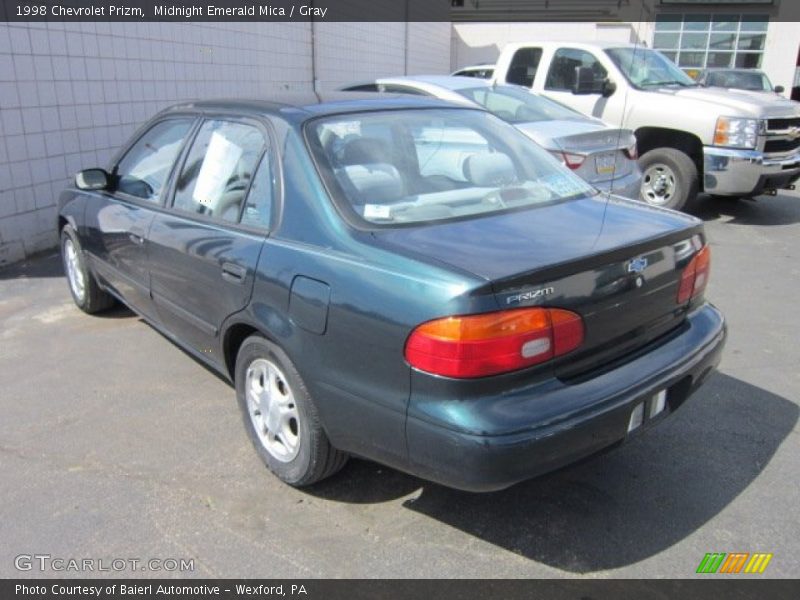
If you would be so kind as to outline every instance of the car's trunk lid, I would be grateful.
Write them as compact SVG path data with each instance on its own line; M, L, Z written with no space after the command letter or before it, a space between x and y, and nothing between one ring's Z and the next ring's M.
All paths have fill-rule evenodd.
M588 120L578 122L570 121L537 122L518 125L521 130L548 150L582 155L586 157L580 166L574 172L587 181L594 183L606 182L630 174L636 162L624 154L625 150L636 145L636 139L629 129L611 128L601 123Z
M679 326L685 317L686 307L676 303L682 270L693 254L691 239L702 232L702 224L692 217L614 198L607 202L599 196L486 217L413 228L379 231L374 236L383 243L410 254L428 257L473 273L487 280L500 308L507 309L529 306L548 306L569 309L582 315L586 338L580 348L557 363L557 373L564 377L575 376L635 350Z

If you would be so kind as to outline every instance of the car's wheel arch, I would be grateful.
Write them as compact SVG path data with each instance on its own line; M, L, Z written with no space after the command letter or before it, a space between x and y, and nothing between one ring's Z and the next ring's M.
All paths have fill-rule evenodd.
M236 362L238 353L242 345L249 337L257 335L280 347L284 352L288 352L285 344L281 343L280 337L275 335L262 325L247 317L247 313L239 313L229 319L222 327L221 339L224 373L231 382L235 382Z
M684 153L691 159L697 169L698 174L702 181L703 165L703 142L696 134L686 131L657 126L639 127L635 132L638 152L640 157L651 150L662 148L671 148Z
M87 193L72 188L68 188L61 192L58 198L57 205L57 216L60 232L62 224L70 224L77 232L78 227L83 225L87 203Z
M67 205L64 209L60 210L57 216L57 230L59 234L68 225L78 233L79 231L79 227L78 218L74 210L69 210L72 205Z

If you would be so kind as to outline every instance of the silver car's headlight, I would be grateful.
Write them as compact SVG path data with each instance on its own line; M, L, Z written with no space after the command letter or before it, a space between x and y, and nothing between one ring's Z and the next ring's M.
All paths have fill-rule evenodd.
M714 137L714 145L721 146L752 149L756 147L758 134L760 129L760 122L756 119L732 117L728 117L722 116L717 119Z

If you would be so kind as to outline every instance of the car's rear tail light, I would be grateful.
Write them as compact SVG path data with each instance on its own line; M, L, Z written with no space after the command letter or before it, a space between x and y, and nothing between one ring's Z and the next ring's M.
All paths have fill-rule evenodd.
M681 278L677 299L677 304L682 304L702 294L706 287L710 273L710 248L706 245L699 250L684 269Z
M584 155L572 153L564 152L563 155L565 164L571 169L575 170L581 167L586 157Z
M624 155L629 159L634 160L638 160L638 152L636 142L631 145L623 150Z
M571 169L575 170L581 167L586 158L584 155L575 153L553 151L552 153L554 157Z
M405 357L411 366L422 371L453 378L472 378L493 375L525 368L567 353L579 347L584 337L583 321L578 314L563 309L547 308L524 308L476 315L448 317L427 322L415 328L406 342Z

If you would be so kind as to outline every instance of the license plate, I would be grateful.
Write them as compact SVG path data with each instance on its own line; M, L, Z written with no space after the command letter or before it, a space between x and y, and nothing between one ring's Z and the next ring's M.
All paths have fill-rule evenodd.
M602 154L595 157L595 165L597 174L606 175L614 172L615 166L615 157L614 153L609 153L605 154Z

